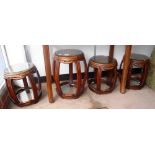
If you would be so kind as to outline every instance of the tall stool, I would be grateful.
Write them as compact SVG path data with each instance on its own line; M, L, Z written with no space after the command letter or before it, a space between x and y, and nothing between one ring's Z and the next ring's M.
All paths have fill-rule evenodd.
M109 56L97 55L96 57L96 55L90 58L88 66L88 71L90 68L90 67L94 69L94 78L89 78L88 81L88 85L89 89L98 94L104 94L112 92L115 86L115 85L117 78L117 61L114 57L113 59L113 54L114 46L112 45L111 44L110 49ZM102 78L102 71L106 71L107 75L106 74L106 79ZM106 86L107 87L103 89L102 90L101 85L103 82ZM95 49L95 54L96 52L96 47Z
M145 55L133 53L132 55L131 53L130 63L128 68L128 72L126 88L131 89L138 90L142 88L145 84L148 73L149 61L149 57L148 57ZM120 71L121 69L123 64L124 58L123 59L120 66ZM137 71L134 70L135 68L139 70L138 74Z
M41 97L42 92L41 89L40 76L38 71L36 67L31 63L27 63L23 64L20 64L12 66L10 66L4 70L4 76L11 100L13 101L13 103L20 107L26 106L37 103L38 102L40 97ZM24 86L21 86L22 85Z
M81 50L71 49L65 49L63 50L59 50L55 52L53 64L53 74L56 85L56 90L59 96L65 99L75 99L77 98L83 93L86 80L87 80L87 66L84 54ZM59 78L60 70L60 65L63 64L68 64L69 66L69 81L61 82L61 84ZM65 93L62 91L62 87L63 85L67 85L70 87L74 87L76 88L76 92L74 93ZM75 81L73 78L73 64L75 64L76 68L76 75L77 79ZM82 80L81 66L80 62L83 62L84 64L84 76Z

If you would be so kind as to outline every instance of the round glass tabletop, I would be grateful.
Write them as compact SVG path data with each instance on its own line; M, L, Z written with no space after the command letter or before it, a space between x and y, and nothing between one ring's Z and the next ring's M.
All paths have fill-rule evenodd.
M55 52L55 55L60 56L69 56L67 57L72 56L79 56L83 54L84 53L80 50L74 49L61 49L63 50L59 50Z
M92 56L91 61L93 61L100 64L110 64L115 62L115 59L110 59L110 57L108 56L98 55L93 57Z

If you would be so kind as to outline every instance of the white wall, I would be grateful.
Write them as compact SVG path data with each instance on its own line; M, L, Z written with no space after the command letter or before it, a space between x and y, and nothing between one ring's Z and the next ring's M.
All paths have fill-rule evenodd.
M26 60L24 46L20 45L7 45L5 46L8 58L10 65L12 65L20 63L26 62Z
M6 45L6 47L8 54L9 60L11 65L14 64L29 61L29 62L33 62L37 67L39 71L41 76L43 76L45 75L45 71L43 55L43 50L41 45L30 45L25 47L26 51L25 53L24 46L10 46ZM81 49L84 53L87 61L88 63L89 58L94 55L94 46L90 45L50 45L50 49L51 55L54 55L53 54L56 50L68 48ZM150 56L154 45L149 45L151 46L145 45L136 45L138 46L133 46L132 52L137 53L141 53ZM125 48L126 47L122 45L118 45L116 46L115 47L115 57L118 61L119 65L121 61L124 54ZM102 45L98 45L97 48L97 52L98 56L99 54L108 55L109 47L110 46ZM66 65L62 65L61 68L61 74L69 73L68 72L68 68ZM52 59L52 57L51 56L51 61Z

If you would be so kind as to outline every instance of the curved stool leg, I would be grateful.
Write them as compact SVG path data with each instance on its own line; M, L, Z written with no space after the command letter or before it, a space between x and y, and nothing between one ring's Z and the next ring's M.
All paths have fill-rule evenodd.
M54 78L55 80L57 93L62 97L63 97L63 93L62 92L60 83L59 78L60 64L60 62L56 60L55 63L54 74Z
M76 63L77 77L77 88L76 97L80 96L81 92L82 76L81 73L81 68L80 63L78 60Z
M146 79L148 74L148 71L149 61L145 62L144 63L144 69L143 67L144 72L143 70L142 80L141 80L139 88L141 89L145 84Z
M36 71L38 78L39 90L41 90L41 86L40 75L37 69L36 70Z
M13 87L13 80L9 79L6 79L6 84L11 98L15 105L16 104L18 106L22 107L22 105L18 99L16 95L15 91Z
M84 61L84 65L85 69L83 82L82 85L82 89L81 94L84 90L85 84L88 78L88 69L87 64L85 58Z
M34 98L36 101L37 103L38 101L38 94L36 85L33 79L33 75L30 73L29 72L28 78L29 78L32 89L33 90Z
M69 66L69 85L72 86L73 82L73 63L70 63Z
M98 67L97 74L97 83L96 81L97 87L96 88L99 93L101 90L101 83L102 71L100 67Z
M114 70L114 76L112 80L111 92L113 90L114 90L116 84L117 78L117 67L115 67Z
M26 93L30 93L29 87L28 84L26 77L24 79L23 77L24 88L26 89Z

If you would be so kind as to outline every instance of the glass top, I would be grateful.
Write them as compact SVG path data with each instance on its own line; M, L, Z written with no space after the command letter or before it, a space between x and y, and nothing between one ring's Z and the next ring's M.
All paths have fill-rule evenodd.
M54 53L58 56L78 56L83 54L84 53L80 50L76 49L61 49L63 50L59 50Z
M150 58L147 56L146 55L133 53L132 55L131 53L131 59L136 60L146 60Z
M97 63L104 64L109 64L110 62L110 64L115 62L115 59L110 59L110 57L109 56L97 55L99 56L95 56L91 58L91 60Z
M31 63L24 63L22 64L18 64L11 66L10 66L7 68L6 68L4 72L6 73L4 74L17 74L18 73L27 71L33 68L35 66Z

